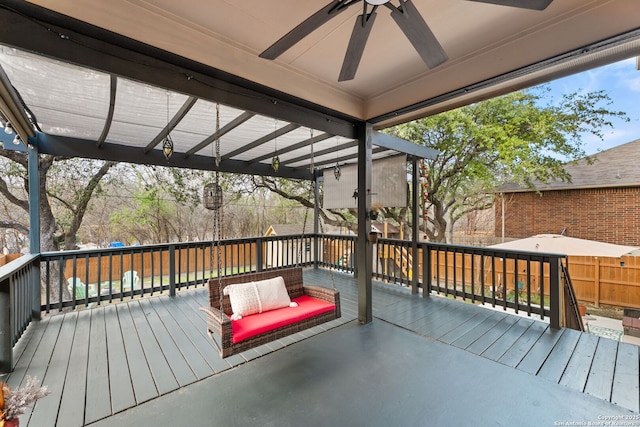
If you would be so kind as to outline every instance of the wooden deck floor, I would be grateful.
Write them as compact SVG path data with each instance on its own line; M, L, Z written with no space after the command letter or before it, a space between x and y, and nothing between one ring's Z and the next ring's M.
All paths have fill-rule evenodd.
M30 327L15 349L16 368L7 380L10 386L19 386L27 375L36 376L49 387L51 394L38 402L32 411L21 417L22 426L76 426L87 425L204 379L308 337L357 320L357 288L352 276L334 273L335 283L341 294L343 318L224 360L220 359L205 329L204 317L198 308L206 303L206 291L202 288L181 292L174 298L161 296L48 317ZM439 297L425 298L410 295L406 288L376 284L373 299L375 317L419 335L613 403L636 412L640 411L640 347L570 330L552 331L546 323ZM305 281L330 286L330 274L323 270L305 270Z

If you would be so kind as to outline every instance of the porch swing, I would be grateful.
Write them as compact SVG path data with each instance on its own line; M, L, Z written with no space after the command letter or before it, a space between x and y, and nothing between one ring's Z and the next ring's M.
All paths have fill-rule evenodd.
M209 296L209 307L201 307L207 316L207 328L222 358L228 357L315 326L337 319L341 316L339 292L335 288L332 271L331 276L332 289L303 284L302 266L300 266L301 250L299 246L297 265L291 268L277 269L247 273L226 277L221 277L221 266L222 250L220 241L222 237L221 228L222 190L219 183L220 143L218 135L215 145L216 170L214 183L205 185L203 200L206 208L214 211L214 237L217 250L217 277L208 280ZM219 135L219 103L216 108L216 134ZM311 167L313 172L313 142L311 148ZM307 211L305 213L303 232L306 227ZM212 267L214 250L212 246L211 255Z

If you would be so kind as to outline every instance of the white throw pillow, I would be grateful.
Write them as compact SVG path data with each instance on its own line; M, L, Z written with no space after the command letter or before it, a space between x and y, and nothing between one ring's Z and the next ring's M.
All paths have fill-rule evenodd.
M289 306L291 302L283 277L279 276L274 278L256 282L261 308L261 312Z
M274 278L260 281L236 284L230 285L224 288L224 294L229 296L232 310L231 320L238 320L247 315L260 313L271 310L290 306L295 307L297 303L292 303L288 294L283 278L279 276Z

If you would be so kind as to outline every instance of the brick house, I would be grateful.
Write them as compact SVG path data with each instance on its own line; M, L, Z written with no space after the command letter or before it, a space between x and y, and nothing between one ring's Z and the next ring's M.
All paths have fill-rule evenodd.
M501 188L502 196L498 195L495 206L495 237L516 238L524 238L543 233L562 233L568 236L625 245L640 245L640 167L637 163L640 159L640 139L590 156L596 160L591 165L584 159L568 164L566 168L572 178L572 183L560 181L537 185L538 192L523 188L515 184L507 184Z

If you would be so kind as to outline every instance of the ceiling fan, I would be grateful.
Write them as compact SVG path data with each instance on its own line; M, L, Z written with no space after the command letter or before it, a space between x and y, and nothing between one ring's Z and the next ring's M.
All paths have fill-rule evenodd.
M346 81L354 78L375 19L377 8L382 5L391 10L391 16L429 68L433 68L445 62L448 58L442 47L411 0L399 0L399 6L392 5L390 0L334 0L294 28L259 55L262 58L273 60L282 54L309 34L353 5L362 2L363 12L356 20L343 62L338 81ZM485 3L537 10L543 10L554 0L469 0Z

